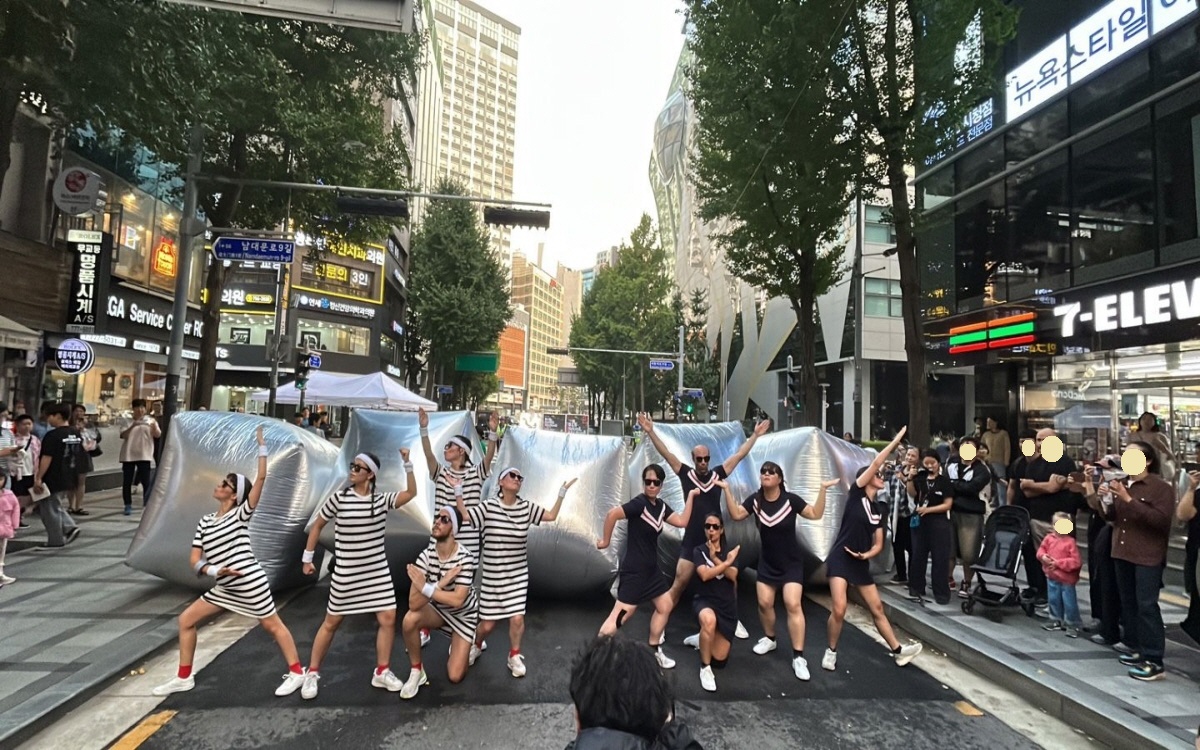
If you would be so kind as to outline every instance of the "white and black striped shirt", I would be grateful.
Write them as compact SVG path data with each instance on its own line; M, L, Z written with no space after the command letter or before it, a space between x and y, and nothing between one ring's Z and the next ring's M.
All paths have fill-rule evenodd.
M385 535L387 511L395 506L398 493L377 493L362 496L349 488L326 499L319 509L320 517L327 522L334 521L336 562L332 579L328 609L331 614L342 615L368 613L396 608L396 599L385 550Z
M248 502L243 502L224 515L210 513L200 520L195 533L192 546L201 550L209 565L236 570L243 574L239 576L228 575L219 577L216 586L202 596L206 601L236 613L261 619L274 614L275 609L268 581L251 548L248 527L253 511Z
M481 562L480 615L482 619L496 620L524 614L529 580L528 563L528 535L530 526L542 524L546 511L540 506L518 497L513 505L507 506L495 497L468 509L470 525L481 530L483 547Z
M450 477L457 477L462 483L464 505L469 509L479 504L482 496L482 486L488 472L482 464L464 466L462 470L457 470L445 465L440 465L434 475L434 516L445 507L456 507L455 490L448 481ZM477 527L465 526L460 528L455 540L464 547L478 560L480 556L480 533Z

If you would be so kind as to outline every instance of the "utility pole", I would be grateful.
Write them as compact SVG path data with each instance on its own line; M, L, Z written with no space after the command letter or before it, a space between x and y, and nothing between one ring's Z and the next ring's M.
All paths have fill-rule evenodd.
M197 178L201 170L204 139L204 127L197 124L192 127L189 155L185 180L184 203L178 233L178 251L177 272L169 344L163 419L167 426L178 409L178 404L182 397L181 386L185 370L183 355L188 308L187 303L190 283L192 248L195 238L204 232L201 223L196 217L198 198Z
M676 410L676 423L682 422L682 402L684 387L684 370L685 348L685 326L679 326L678 331L678 367L677 394L679 406Z

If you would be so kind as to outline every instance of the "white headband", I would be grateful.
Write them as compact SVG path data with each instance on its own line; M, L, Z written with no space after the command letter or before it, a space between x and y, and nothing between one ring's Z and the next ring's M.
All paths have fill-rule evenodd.
M459 529L459 523L458 514L454 508L448 507L445 509L450 521L450 523L452 534L456 536ZM438 515L442 514L439 511Z
M373 474L378 474L379 470L377 465L371 457L364 453L356 454L355 460L359 460L367 466Z
M236 499L238 503L244 498L247 480L246 476L239 473L235 473L236 481Z
M470 454L471 450L471 447L468 442L461 437L456 435L450 438L448 442L459 446L465 453Z

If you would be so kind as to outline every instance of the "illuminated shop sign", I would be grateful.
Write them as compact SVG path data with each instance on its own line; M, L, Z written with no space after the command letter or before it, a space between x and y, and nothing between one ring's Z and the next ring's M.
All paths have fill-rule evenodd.
M162 238L152 257L152 268L154 273L167 278L175 278L178 270L177 253L174 240L167 238Z
M949 353L955 355L992 349L1001 349L1032 344L1037 340L1035 333L1037 313L1028 312L950 328Z
M1126 54L1195 13L1198 9L1197 0L1114 0L1009 72L1006 77L1006 120L1011 122L1037 109L1054 97L1111 65Z
M1091 332L1098 333L1141 328L1148 326L1200 318L1200 274L1193 279L1150 285L1140 289L1102 295L1080 301L1059 305L1054 308L1054 315L1061 319L1061 334L1065 339L1077 335L1077 329L1090 328Z

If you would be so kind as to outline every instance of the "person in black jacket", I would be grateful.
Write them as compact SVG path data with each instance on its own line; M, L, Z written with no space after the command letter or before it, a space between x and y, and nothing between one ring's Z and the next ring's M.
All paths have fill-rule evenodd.
M673 700L671 690L650 649L620 635L606 635L596 638L574 663L570 679L570 692L575 708L578 735L566 746L566 750L703 750L686 725L674 719Z
M972 567L978 559L982 541L986 503L980 494L991 484L992 476L987 466L978 458L978 441L971 436L960 441L958 461L949 462L946 468L954 493L951 515L955 556L963 565L963 583L958 592L961 598L968 598L973 575Z

